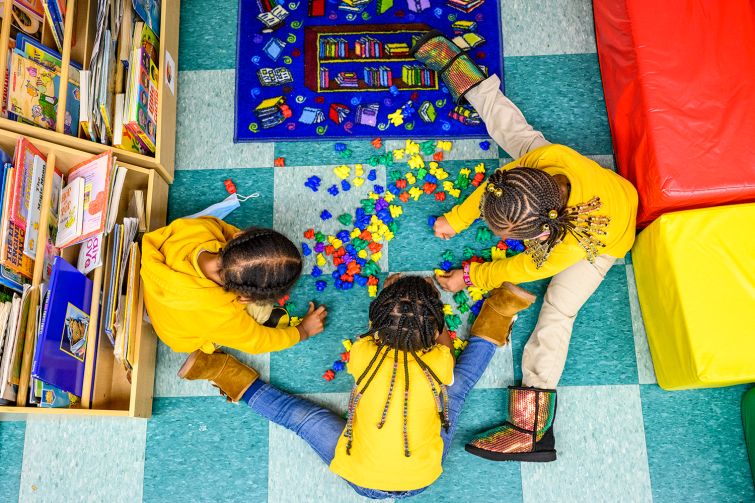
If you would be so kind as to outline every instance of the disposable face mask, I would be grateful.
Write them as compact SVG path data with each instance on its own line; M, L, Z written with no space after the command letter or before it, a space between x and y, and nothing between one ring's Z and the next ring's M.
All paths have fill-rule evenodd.
M236 209L240 207L240 203L249 199L259 197L259 193L255 193L247 196L240 196L235 193L230 195L222 201L212 205L205 209L197 213L188 216L183 218L196 218L204 216L212 216L222 220L228 215Z

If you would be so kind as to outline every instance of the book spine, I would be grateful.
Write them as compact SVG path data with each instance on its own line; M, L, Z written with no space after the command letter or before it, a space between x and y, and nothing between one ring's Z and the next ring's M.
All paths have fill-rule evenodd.
M38 357L41 353L44 339L43 336L47 319L47 315L49 304L49 300L50 296L49 293L52 287L52 280L50 290L46 293L42 312L40 320L40 325L39 330L36 334L35 347L33 356L32 371L33 376L38 376L40 371L40 361Z
M43 0L43 7L46 19L50 26L52 35L55 43L59 51L62 53L63 49L63 37L62 32L59 32L60 26L59 21L55 14L55 7L51 6L51 3L55 4L57 0Z

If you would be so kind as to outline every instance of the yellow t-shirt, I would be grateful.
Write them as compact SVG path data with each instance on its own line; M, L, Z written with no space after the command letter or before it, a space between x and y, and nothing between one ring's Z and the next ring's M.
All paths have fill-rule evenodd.
M236 294L226 291L219 285L204 276L197 263L198 255L203 252L217 253L239 229L213 217L203 217L194 219L179 219L162 228L146 234L143 238L141 274L146 309L157 334L166 345L178 352L191 352L198 349L211 354L216 345L238 349L250 353L263 353L285 349L297 343L300 338L296 327L270 328L262 326L247 313L247 305L239 302Z
M588 201L597 195L603 206L594 213L610 217L606 235L599 237L606 244L601 253L622 259L631 248L635 238L638 198L636 190L631 183L612 171L602 167L592 160L563 145L547 145L534 150L501 168L507 170L520 166L541 169L551 175L561 174L569 179L571 190L567 205L571 206ZM470 267L470 279L475 286L490 289L500 287L503 282L521 283L551 277L585 258L586 254L573 236L568 233L564 240L553 248L547 261L538 269L530 256L522 254L509 258L482 263L473 263ZM453 229L458 233L470 226L480 215L480 202L488 184L484 182L463 202L444 215Z
M404 374L403 353L398 353L398 369L386 421L382 429L377 428L384 408L390 383L394 359L394 351L390 350L374 379L363 395L355 411L353 421L353 440L350 456L346 452L347 439L344 435L340 437L330 469L339 476L362 487L387 491L404 491L423 488L433 483L442 473L441 463L443 448L443 442L440 436L441 423L432 391L424 373L412 356L408 354L409 370L409 392L407 424L410 457L405 457L403 439ZM437 344L429 351L419 356L444 384L450 384L453 379L454 359L448 347ZM377 350L378 346L372 337L364 337L353 345L347 367L349 373L356 379L362 374Z

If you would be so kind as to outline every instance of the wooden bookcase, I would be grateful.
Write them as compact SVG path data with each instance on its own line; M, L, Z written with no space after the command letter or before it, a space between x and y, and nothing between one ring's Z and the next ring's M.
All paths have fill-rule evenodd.
M365 68L384 66L393 71L392 83L400 90L438 90L438 79L434 71L432 81L429 85L410 84L403 81L401 68L405 65L412 66L420 65L409 55L389 55L385 54L381 57L366 58L356 54L354 48L355 41L361 36L370 36L382 42L392 41L405 43L410 49L412 45L412 37L422 36L431 30L430 26L420 23L412 24L386 25L316 26L308 27L304 29L305 58L305 86L315 92L344 92L349 93L367 91L386 91L388 86L369 85L365 81L362 73ZM347 54L343 58L320 57L320 43L323 38L339 38L345 40L348 46ZM358 87L341 87L335 81L335 75L341 71L357 72ZM332 73L328 87L322 87L320 80L320 70L325 67Z
M10 120L0 117L0 130L10 130L31 138L37 138L85 152L97 154L112 148L118 159L133 165L157 170L168 183L172 183L174 174L178 57L180 0L161 0L161 12L159 68L158 114L156 138L156 151L154 157L139 154L68 135L63 133L67 94L69 62L72 60L83 65L87 69L96 33L96 20L97 0L68 0L65 20L74 19L73 23L66 22L65 26L58 108L55 131ZM3 24L0 33L0 76L6 75L8 44L10 34L12 1L8 0L4 2ZM175 93L171 91L165 80L167 58L175 62L173 78ZM45 18L43 44L57 50L50 28Z
M132 371L130 384L121 364L114 361L113 349L106 335L97 336L100 295L103 279L103 266L89 273L93 283L93 290L85 368L82 409L67 409L14 406L0 406L0 413L91 415L149 417L151 413L156 351L156 336L150 325L143 320L144 307L141 289L137 308L139 329L136 341L136 362ZM115 152L117 163L128 169L119 206L118 221L125 215L131 190L143 190L145 197L145 215L148 231L164 226L166 221L168 185L166 181L153 170L127 163ZM53 167L65 174L74 166L92 157L93 153L37 139L28 138L47 158L47 167L45 180L38 241L45 242L47 231L47 219L52 192ZM25 344L18 393L20 400L25 404L30 380L33 348L31 344ZM39 306L39 286L42 280L44 247L39 246L37 252L32 283L30 310ZM20 134L0 129L0 146L9 153L13 151ZM62 256L74 264L78 253L78 245L63 249ZM25 335L27 342L34 329L35 319L30 316Z

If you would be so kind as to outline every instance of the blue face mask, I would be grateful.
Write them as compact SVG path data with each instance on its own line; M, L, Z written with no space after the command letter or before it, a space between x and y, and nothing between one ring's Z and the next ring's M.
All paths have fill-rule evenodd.
M222 201L212 205L201 211L183 218L196 218L204 216L213 216L222 220L234 210L240 207L240 203L249 199L259 197L259 193L255 193L247 196L240 196L234 193L230 195Z

